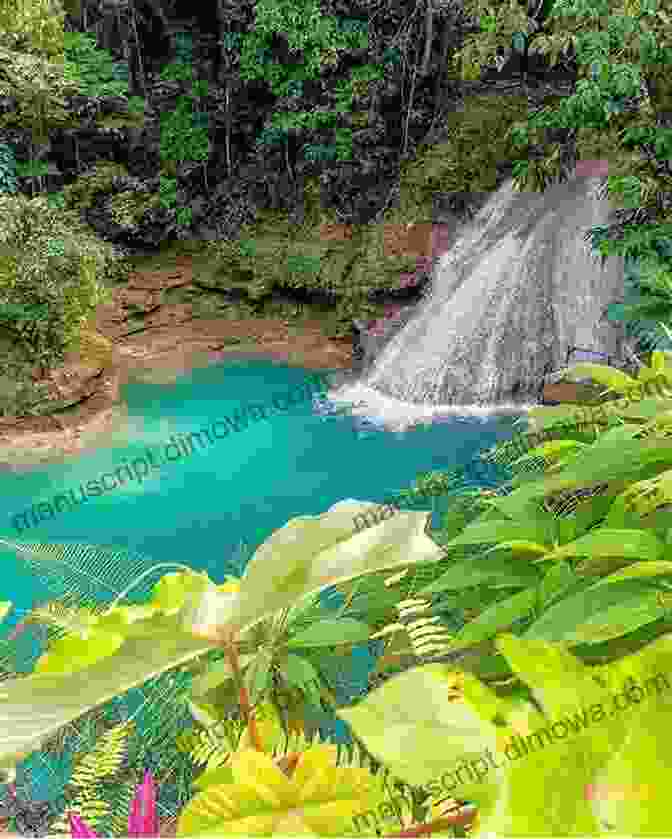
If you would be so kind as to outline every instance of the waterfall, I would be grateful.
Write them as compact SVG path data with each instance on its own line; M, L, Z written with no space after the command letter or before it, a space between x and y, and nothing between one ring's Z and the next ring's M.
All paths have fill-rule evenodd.
M556 369L564 366L568 347L577 346L620 357L624 327L608 322L603 315L607 305L622 297L624 288L622 257L608 257L603 268L583 237L590 227L609 223L610 202L595 195L602 179L575 176L542 192L515 192L512 179L505 182L469 224L465 225L450 250L442 255L434 272L431 291L404 327L386 344L370 369L356 382L346 384L328 393L332 402L354 404L358 413L393 418L398 425L439 414L481 415L495 413L524 413L535 404L546 366Z

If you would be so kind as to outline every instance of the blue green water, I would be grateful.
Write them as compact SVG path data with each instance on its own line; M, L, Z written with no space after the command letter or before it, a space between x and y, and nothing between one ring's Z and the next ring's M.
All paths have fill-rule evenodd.
M0 493L4 515L0 523L0 538L31 542L73 542L109 545L138 552L158 562L180 562L208 572L216 582L233 571L231 563L242 540L253 549L294 516L322 513L339 500L351 498L381 502L412 483L419 472L447 469L466 463L480 450L511 436L510 425L498 420L457 419L430 427L400 432L361 430L352 416L320 416L309 400L310 386L301 389L311 372L258 360L239 360L196 370L168 385L132 383L123 388L131 430L94 452L26 471L0 473ZM81 502L81 487L145 455L148 446L160 463L166 445L238 411L246 404L264 405L273 414L208 445L193 445L193 453L165 463L141 481L131 480L96 497L92 495L71 510L64 508L34 525L28 517L17 531L13 518L32 506L53 502L55 496L72 490ZM20 608L29 607L35 594L34 581L22 571L14 572L12 556L1 552L8 573L3 577L2 600L11 600ZM272 397L294 391L297 404L282 411L272 409ZM171 457L181 448L174 445Z
M240 359L196 370L168 385L132 383L122 388L129 418L128 429L92 453L19 472L0 473L3 518L0 522L0 538L28 542L66 542L113 546L142 554L157 562L179 562L207 572L218 583L229 573L242 572L235 564L241 540L252 550L294 516L323 514L332 504L347 498L381 502L409 486L420 472L451 469L469 462L478 451L511 436L511 420L454 418L436 425L399 432L365 429L351 415L323 416L306 396L312 391L304 385L311 372L259 360ZM225 436L206 447L195 447L192 455L179 457L164 463L141 481L134 480L99 494L17 533L14 517L36 504L52 503L54 497L111 474L151 449L159 459L167 444L241 411L241 405L265 406L269 415ZM33 603L46 595L10 552L0 549L5 571L0 599L13 601L17 608L4 624L6 632ZM272 396L295 392L294 406L274 410ZM356 652L364 681L375 659L363 649ZM17 640L30 644L28 632Z

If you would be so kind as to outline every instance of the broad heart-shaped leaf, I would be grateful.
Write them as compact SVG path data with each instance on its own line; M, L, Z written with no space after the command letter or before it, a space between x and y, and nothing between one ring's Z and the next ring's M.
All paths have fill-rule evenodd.
M497 646L506 657L514 672L531 688L544 710L544 716L528 711L510 715L509 721L515 733L503 750L507 760L503 790L493 814L484 820L476 836L526 837L545 836L594 836L601 832L584 791L624 741L629 719L626 713L619 715L612 714L612 690L615 680L604 667L587 667L559 645L528 641L505 634L498 639Z
M499 632L510 627L517 620L529 614L535 606L537 599L537 593L534 587L519 592L504 600L498 602L488 608L478 616L465 625L449 644L449 648L459 648L467 644L480 642L494 636Z
M212 836L245 835L249 836L294 835L329 836L352 835L352 822L359 814L370 812L380 806L385 798L381 781L364 768L336 767L337 747L330 745L317 745L301 753L291 777L287 777L268 755L248 748L231 755L232 782L221 785L213 784L190 800L180 814L177 836Z
M357 533L353 518L378 506L368 503L349 500L334 504L324 515L296 517L270 536L257 550L246 566L238 592L230 594L207 592L202 599L186 609L183 616L185 628L191 625L211 626L217 632L234 636L238 632L248 631L254 623L271 614L294 603L298 598L327 586L336 581L345 581L370 572L439 559L445 555L442 550L426 533L431 513L399 512L389 519Z
M596 643L625 635L664 616L666 609L659 603L659 591L652 584L640 579L627 579L608 585L596 584L553 605L536 620L524 633L524 638L575 643Z
M440 779L444 794L476 802L484 814L494 805L501 780L500 773L487 758L488 751L493 757L497 746L497 728L480 717L464 703L448 701L450 684L455 675L444 665L431 664L411 669L391 678L354 707L338 709L335 713L347 722L369 751L389 768L392 774L411 785L428 785ZM478 762L479 771L457 775L456 771L466 761Z
M362 643L367 641L371 633L370 627L366 623L349 618L341 618L339 619L325 619L312 624L304 630L291 637L286 644L289 649L296 648L330 646Z
M239 591L223 591L209 583L207 575L188 572L185 579L187 595L180 610L174 616L157 611L151 618L129 622L122 633L126 639L117 652L76 673L57 676L37 675L4 681L0 693L0 766L12 766L21 754L37 749L41 741L69 722L121 693L208 651L219 640L207 634L211 616L201 607L213 601L218 618L224 613L234 627L249 629L254 621L291 603L295 598L345 577L441 558L443 551L425 534L430 513L402 513L363 532L353 534L352 516L373 505L343 501L321 516L296 518L265 541L247 566ZM164 596L155 589L154 610L159 602L167 612L175 612L174 589ZM122 624L114 622L115 631Z
M665 550L665 546L652 532L643 530L599 528L562 547L545 555L541 561L563 559L569 557L588 556L592 558L603 557L621 557L629 559L654 561L660 558Z
M597 775L594 783L599 793L593 802L594 813L613 826L615 836L669 836L669 808L662 792L672 780L672 766L664 739L672 724L672 635L668 634L654 640L638 651L612 662L603 669L619 687L619 708L628 708L628 731L626 739L602 772Z
M11 761L17 753L27 753L39 747L40 742L66 724L92 709L161 673L206 652L210 647L207 643L181 631L177 618L158 615L144 623L142 634L127 638L116 653L95 663L84 670L68 675L35 675L3 681L0 693L0 763Z
M511 558L486 556L480 558L457 561L442 575L432 583L420 589L418 595L423 596L447 590L459 590L469 588L486 582L490 585L498 584L514 587L535 584L541 579L541 572L527 560Z

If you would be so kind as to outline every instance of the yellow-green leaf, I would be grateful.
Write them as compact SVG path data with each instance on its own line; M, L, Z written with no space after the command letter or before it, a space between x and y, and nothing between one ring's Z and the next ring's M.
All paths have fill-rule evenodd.
M352 831L352 819L362 812L380 805L384 798L380 780L363 768L336 767L336 746L319 745L302 752L291 777L287 777L269 755L249 749L234 753L231 758L233 782L220 785L214 783L192 799L180 813L177 836L214 836L243 835L253 836L288 835L336 836Z
M160 610L169 616L176 614L182 609L189 594L200 593L205 589L209 582L207 575L202 573L181 571L173 573L165 574L155 585L152 591L152 596L148 605Z
M88 668L93 664L116 653L124 642L124 636L118 633L103 630L93 629L86 640L77 634L71 633L66 635L52 643L48 651L38 659L34 670L35 674L71 674Z
M525 555L541 556L548 553L551 549L547 546L537 543L525 540L513 540L503 542L494 547L487 550L485 554L503 550L510 550L514 556L518 555L527 556Z
M232 770L229 765L225 765L213 770L202 772L193 782L193 786L197 789L202 789L214 784L224 784L233 783L234 779Z
M0 762L19 752L29 753L39 747L40 743L68 723L86 712L166 671L207 652L212 647L201 640L182 632L176 619L159 615L147 622L144 636L127 639L113 655L100 659L81 670L71 673L55 675L32 675L3 681L0 693Z
M622 371L605 365L586 363L581 363L572 366L565 371L566 377L573 380L586 378L622 393L626 392L629 388L633 388L637 387L637 381Z
M593 588L621 581L626 579L652 577L659 576L668 576L672 575L672 562L661 560L659 561L653 561L639 562L631 565L624 569L615 572L600 580Z
M653 532L644 530L600 528L587 534L572 542L546 554L541 561L548 561L562 559L568 557L588 556L592 558L601 557L621 557L629 559L657 560L663 553L666 548Z
M665 609L660 604L657 589L642 579L625 579L607 586L596 584L553 605L534 622L524 634L524 638L577 643L597 643L625 635L642 626L657 620L665 614Z
M334 583L349 580L366 573L441 558L444 552L426 533L430 513L401 512L378 524L357 532L355 520L377 505L348 500L337 503L322 515L297 517L275 532L260 546L247 564L237 592L225 593L208 590L193 607L185 608L183 615L185 629L193 626L210 627L213 634L224 631L231 635L247 632L255 622L294 603L300 597Z
M475 801L484 813L494 804L501 779L500 771L494 767L489 770L483 756L487 749L494 752L497 747L497 728L483 720L462 701L448 702L450 686L453 682L452 671L444 665L424 665L392 677L354 707L337 709L337 715L345 719L372 754L386 765L395 776L412 785L426 785L445 775L450 789L444 788L452 796ZM483 759L487 766L480 781L464 772L451 784L457 767L466 761Z

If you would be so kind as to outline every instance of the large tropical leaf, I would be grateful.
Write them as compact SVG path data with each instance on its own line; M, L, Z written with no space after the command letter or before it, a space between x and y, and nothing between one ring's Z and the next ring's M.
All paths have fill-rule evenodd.
M444 554L440 547L425 534L431 513L399 512L392 518L359 532L354 528L353 519L376 505L349 500L334 504L324 515L296 517L270 536L257 550L248 563L240 582L240 591L229 594L210 592L203 598L193 603L193 608L184 614L186 622L204 627L218 627L218 632L233 636L265 617L294 603L300 598L337 581L342 582L370 572L442 558Z
M610 715L614 679L604 667L587 667L559 645L535 642L506 635L498 638L497 646L506 657L513 670L533 692L543 709L543 716L525 707L509 717L508 741L503 750L508 762L505 767L502 791L492 816L484 819L476 836L539 837L595 836L600 833L599 825L585 794L586 788L623 742L628 722L628 714ZM471 695L472 703L479 698Z
M395 776L412 785L429 785L440 780L445 794L477 802L483 814L494 804L501 779L501 772L489 764L483 755L489 750L492 754L497 748L497 727L485 721L462 701L448 702L449 687L454 681L454 674L444 665L431 664L414 668L391 678L354 707L338 709L337 714L348 722L359 739L363 741L368 751L383 762ZM458 766L470 761L479 762L483 764L476 779L472 773L455 774Z
M7 765L19 753L27 753L38 748L41 742L63 726L95 707L167 670L206 652L210 648L208 644L181 630L176 618L159 614L133 626L138 635L127 637L117 652L77 672L66 675L35 675L3 681L0 693L0 764Z
M180 593L176 578L156 587L150 604L151 616L137 615L120 620L118 614L129 608L125 606L100 618L100 625L124 635L124 641L114 653L92 663L77 672L60 675L36 675L4 681L0 693L0 765L13 765L20 755L38 748L41 741L85 712L164 672L208 652L219 634L220 620L213 621L210 606L214 603L215 618L221 619L222 614L244 629L253 621L292 603L293 599L341 578L443 556L441 550L425 533L429 513L402 513L362 533L353 533L352 516L371 505L345 501L321 516L296 518L266 541L250 561L237 592L237 585L224 584L222 591L212 584L206 589L207 576L189 570L183 578L185 597ZM27 550L25 544L15 549Z
M672 636L668 634L656 639L637 652L613 662L604 670L612 674L619 687L619 709L627 708L628 722L626 738L606 766L594 779L594 787L597 791L592 804L596 816L613 827L614 836L666 836L669 832L669 807L660 792L672 781L672 766L666 749L661 747L661 739L672 724L672 686L669 673L672 673Z

